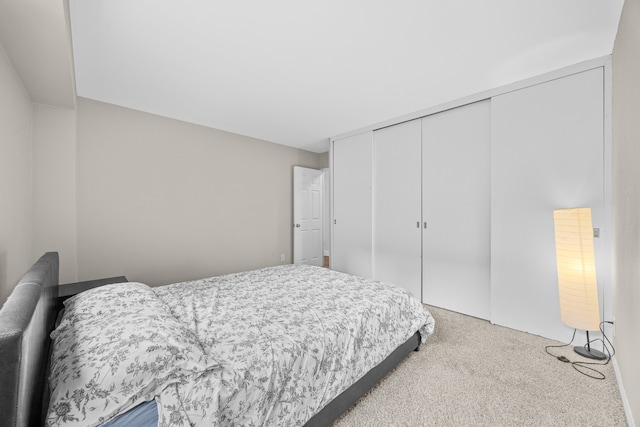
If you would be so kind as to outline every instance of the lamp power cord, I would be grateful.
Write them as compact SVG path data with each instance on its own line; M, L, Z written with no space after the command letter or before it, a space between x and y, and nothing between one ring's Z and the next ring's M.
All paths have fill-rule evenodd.
M606 335L603 328L604 323L614 325L613 321L601 321L599 327L599 328L603 338L595 338L584 345L585 349L594 343L601 342L605 351L607 356L604 362L571 361L567 357L555 355L548 350L551 348L561 348L569 346L574 342L577 329L574 329L572 337L570 342L566 344L545 346L546 353L554 357L564 363L570 363L575 370L588 377L594 379L603 380L606 378L605 374L592 366L603 366L607 365L615 354L615 349L611 342Z

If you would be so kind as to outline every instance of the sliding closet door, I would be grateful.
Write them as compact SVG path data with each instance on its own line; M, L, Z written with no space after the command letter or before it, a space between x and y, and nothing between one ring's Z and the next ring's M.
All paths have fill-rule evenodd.
M603 125L604 121L603 68L597 68L492 98L492 215L491 230L492 252L492 322L502 325L563 341L570 339L572 331L560 323L553 215L553 209L577 207L591 207L594 226L604 232L604 156ZM600 291L602 288L602 238L594 240Z
M330 261L332 269L372 279L372 146L373 132L367 132L362 134L333 141L333 222L332 249Z
M391 282L408 289L416 298L421 299L421 124L419 119L379 130L374 132L373 175L373 275L376 280Z
M423 161L422 180L423 222L427 225L423 230L423 299L425 303L485 319L490 319L490 184L491 112L490 101L486 100L428 116L422 119L422 157Z

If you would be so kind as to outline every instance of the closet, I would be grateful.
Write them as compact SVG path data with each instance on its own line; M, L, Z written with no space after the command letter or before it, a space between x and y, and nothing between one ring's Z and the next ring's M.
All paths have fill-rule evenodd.
M372 254L373 266L373 279L395 283L410 291L416 298L421 299L421 162L421 123L419 119L375 131L373 137L373 250Z
M428 116L422 119L422 191L423 237L422 275L423 301L433 305L485 319L490 319L490 183L491 105L489 99Z
M594 224L602 237L594 239L603 319L610 310L610 262L607 257L610 201L610 143L606 118L606 63L594 66L584 64L488 92L415 117L409 117L332 141L332 171L334 175L334 234L332 258L334 269L398 284L428 304L483 318L502 325L556 339L566 340L566 329L559 321L553 226L553 209L573 207L591 207Z
M437 305L483 318L489 319L490 219L490 102L483 101L336 141L333 154L334 180L334 269L400 285L419 299Z
M331 245L331 267L336 270L367 278L373 278L372 269L372 148L373 131L336 141L333 149L332 176L333 217Z
M601 237L594 239L601 317L607 319L603 310L609 302L604 293L607 266L604 262L603 241L607 234L604 198L606 193L604 164L610 161L605 155L604 131L604 69L600 67L499 95L492 98L491 191L491 322L567 342L572 331L560 323L553 217L554 208L591 207L594 228L599 228Z

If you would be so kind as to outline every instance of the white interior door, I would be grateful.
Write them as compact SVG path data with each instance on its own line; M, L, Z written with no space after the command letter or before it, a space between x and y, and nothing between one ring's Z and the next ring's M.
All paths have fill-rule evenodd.
M491 192L490 185L491 111L490 100L485 100L422 118L423 164L423 220L427 226L423 231L423 299L425 303L485 319L490 319L490 202Z
M373 193L373 279L394 283L408 290L418 299L422 301L421 292L422 285L421 264L421 121L419 119L382 129L374 132Z
M294 166L294 211L293 215L294 223L293 227L294 243L294 264L302 264L322 266L323 244L322 222L323 214L323 188L322 171L298 166Z

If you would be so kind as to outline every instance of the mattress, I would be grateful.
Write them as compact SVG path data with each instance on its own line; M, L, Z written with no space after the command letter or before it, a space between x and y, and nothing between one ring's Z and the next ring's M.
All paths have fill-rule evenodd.
M314 266L286 265L152 288L139 283L109 285L79 294L65 302L65 313L59 326L52 334L53 346L50 381L52 395L47 416L47 425L99 425L145 402L156 401L159 425L239 425L302 425L332 400L383 360L397 347L419 330L423 341L433 332L434 320L422 304L404 290L394 285L369 280Z

